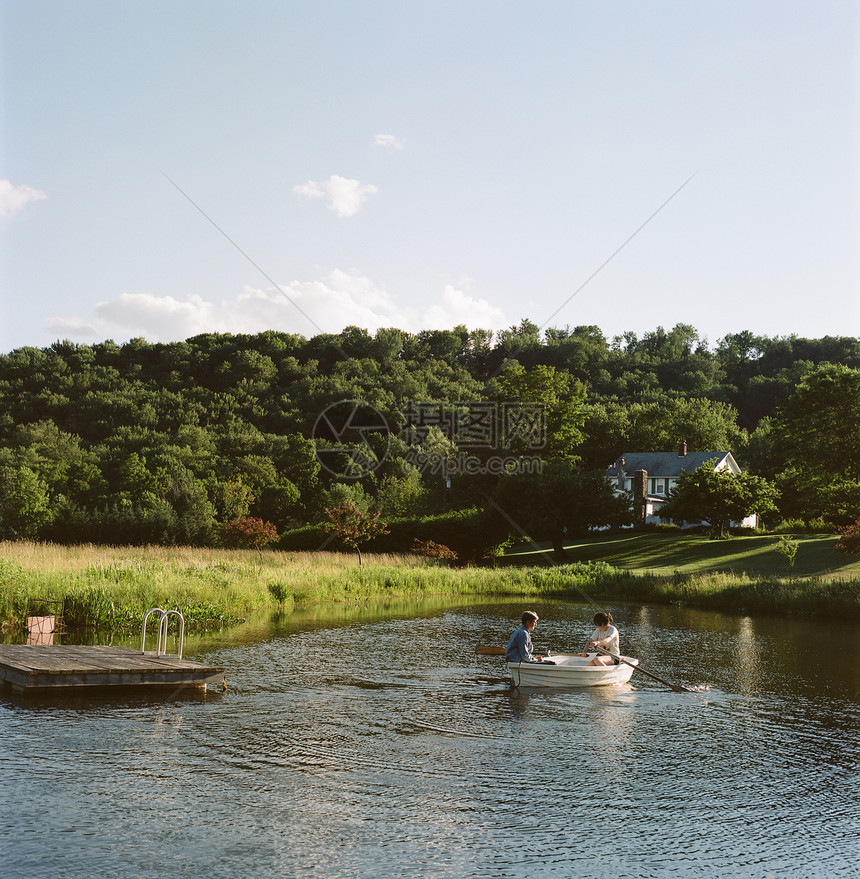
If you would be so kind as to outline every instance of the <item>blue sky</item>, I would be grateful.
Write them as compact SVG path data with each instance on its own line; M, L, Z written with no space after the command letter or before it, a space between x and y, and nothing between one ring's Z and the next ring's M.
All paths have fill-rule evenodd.
M296 2L0 0L0 236L0 352L67 339L80 342L183 339L201 332L255 332L269 328L311 336L353 324L369 328L503 328L527 318L542 326L597 324L608 337L688 323L712 344L727 333L748 329L764 335L860 335L858 173L858 58L860 7L856 2L661 2L550 0L546 2L319 0Z

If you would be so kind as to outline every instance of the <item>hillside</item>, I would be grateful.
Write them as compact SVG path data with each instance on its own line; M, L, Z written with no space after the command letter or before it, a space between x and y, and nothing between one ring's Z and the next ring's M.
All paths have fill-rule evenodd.
M859 513L856 443L846 452L839 432L851 434L859 393L832 397L810 423L829 432L827 447L804 435L807 402L794 406L794 424L787 406L804 383L820 377L812 399L822 400L833 369L841 369L846 388L860 373L860 339L766 338L744 332L728 335L712 347L689 325L607 339L597 326L541 330L526 320L498 334L463 327L412 334L391 328L371 334L357 327L309 338L270 331L255 335L207 334L168 344L102 342L91 346L60 341L45 349L21 348L0 357L0 538L102 543L219 545L226 524L249 515L273 523L279 534L325 520L325 510L349 502L364 510L380 510L385 518L417 518L490 504L504 464L527 457L544 462L564 459L577 466L586 482L627 449L671 450L682 437L692 450L729 449L750 472L785 482L780 516L847 521ZM457 469L454 453L467 456L472 469ZM820 448L830 456L816 461L808 450ZM815 469L798 474L798 463Z

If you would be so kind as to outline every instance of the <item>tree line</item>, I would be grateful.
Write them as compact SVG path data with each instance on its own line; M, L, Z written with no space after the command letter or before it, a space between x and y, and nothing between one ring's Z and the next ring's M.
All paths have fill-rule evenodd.
M46 348L20 348L0 357L0 537L79 542L215 545L227 539L229 523L251 516L274 525L286 545L345 505L413 526L392 526L386 540L403 542L412 533L427 545L476 531L550 539L624 521L629 514L605 488L604 469L626 450L668 451L684 439L691 449L729 451L751 473L774 485L777 517L846 525L860 515L860 340L849 337L764 337L745 332L727 335L712 346L688 325L607 339L595 325L545 329L525 320L506 330L428 330L413 334L393 328L370 332L356 327L308 338L272 331L252 335L202 334L182 342L157 344L140 339L84 345L63 341ZM333 405L357 401L333 419ZM464 525L467 516L478 517L475 529Z

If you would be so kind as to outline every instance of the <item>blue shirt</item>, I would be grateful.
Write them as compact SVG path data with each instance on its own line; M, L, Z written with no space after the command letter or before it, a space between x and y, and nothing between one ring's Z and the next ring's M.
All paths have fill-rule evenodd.
M527 662L534 662L531 634L522 624L513 634L509 640L506 649L506 661L514 663Z

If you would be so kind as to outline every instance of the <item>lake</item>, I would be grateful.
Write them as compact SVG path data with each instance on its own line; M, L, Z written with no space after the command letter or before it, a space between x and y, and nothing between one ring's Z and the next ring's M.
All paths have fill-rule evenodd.
M185 656L225 666L229 690L196 698L179 693L34 697L1 695L0 873L5 877L387 877L613 877L858 877L860 793L860 625L703 612L669 607L612 606L623 650L660 678L705 690L680 694L637 672L628 686L571 691L513 690L501 657L475 656L476 643L504 645L526 607L541 615L534 638L537 651L577 651L589 635L594 608L582 603L540 600L522 603L405 603L319 608L243 627L217 637L186 639Z

